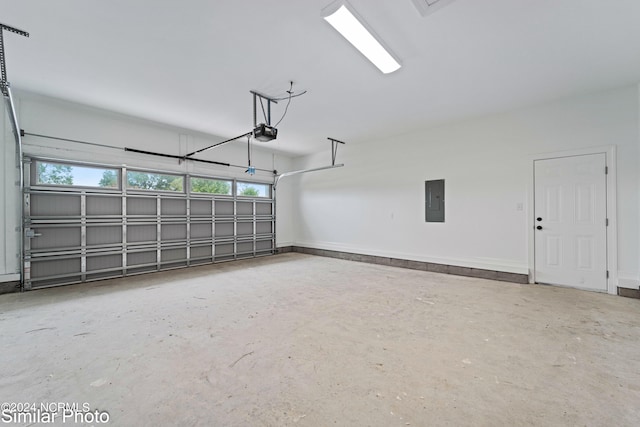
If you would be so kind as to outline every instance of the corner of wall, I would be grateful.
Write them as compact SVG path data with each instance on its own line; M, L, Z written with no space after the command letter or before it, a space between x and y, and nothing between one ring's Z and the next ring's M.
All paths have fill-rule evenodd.
M637 89L637 101L636 105L637 113L637 132L638 154L638 165L640 165L640 82L638 82ZM634 288L640 289L640 271L636 276L635 281ZM640 252L640 229L638 235L638 240L637 244ZM640 189L640 172L638 175L638 186ZM640 259L638 259L636 264L640 266ZM640 199L638 203L639 205L638 207L640 211ZM640 254L638 257L640 258ZM618 285L622 287L624 286Z

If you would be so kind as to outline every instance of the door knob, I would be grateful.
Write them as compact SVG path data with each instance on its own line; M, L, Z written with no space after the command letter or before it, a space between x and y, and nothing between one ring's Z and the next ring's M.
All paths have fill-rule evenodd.
M537 217L536 219L538 222L542 221L542 218L541 217Z
M539 225L535 228L538 230L542 230L543 228L543 227Z

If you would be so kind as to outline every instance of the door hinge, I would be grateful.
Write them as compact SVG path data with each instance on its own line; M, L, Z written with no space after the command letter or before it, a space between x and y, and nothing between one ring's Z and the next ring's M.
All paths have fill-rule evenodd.
M606 277L608 280L609 276L609 270L607 270L606 273Z
M608 174L608 166L605 166L605 175Z
M610 219L606 218L606 226L609 226L609 220Z

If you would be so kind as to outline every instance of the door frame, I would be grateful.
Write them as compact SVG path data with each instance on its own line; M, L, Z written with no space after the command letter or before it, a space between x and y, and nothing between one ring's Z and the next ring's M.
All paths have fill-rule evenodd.
M605 163L608 170L606 177L606 211L609 222L606 228L606 237L607 269L609 273L607 280L607 292L616 296L618 279L617 262L618 257L617 248L617 176L616 145L602 146L562 151L541 153L531 155L529 159L530 166L528 203L527 210L528 244L529 283L536 284L535 271L535 236L534 232L535 224L534 218L535 210L535 160L541 160L595 154L605 154Z

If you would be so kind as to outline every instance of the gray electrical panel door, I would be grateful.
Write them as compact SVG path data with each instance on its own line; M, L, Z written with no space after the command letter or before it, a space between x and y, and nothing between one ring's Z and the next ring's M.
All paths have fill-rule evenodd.
M444 185L444 179L438 180L425 181L425 202L426 222L445 222L445 208Z

